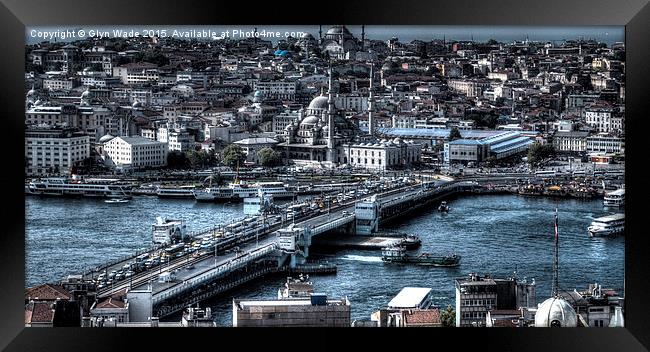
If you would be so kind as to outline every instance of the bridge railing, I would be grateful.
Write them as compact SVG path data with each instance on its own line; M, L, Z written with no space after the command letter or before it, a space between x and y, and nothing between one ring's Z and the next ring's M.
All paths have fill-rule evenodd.
M355 214L350 214L341 217L335 220L313 227L310 231L312 235L316 235L333 229L353 221L357 218Z
M277 243L269 244L247 253L215 268L209 270L175 285L168 289L152 296L152 300L154 304L156 304L166 299L196 287L196 286L209 281L225 273L243 266L249 262L264 256L268 254L277 248Z

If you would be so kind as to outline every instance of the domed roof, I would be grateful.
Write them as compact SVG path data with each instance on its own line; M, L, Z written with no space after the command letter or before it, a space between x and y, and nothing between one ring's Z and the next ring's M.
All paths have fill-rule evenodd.
M553 297L546 300L540 305L535 316L535 327L577 327L577 314L571 305L565 300L561 298L557 298Z
M262 93L260 90L255 91L253 101L253 102L257 103L262 101L263 94Z
M301 121L300 125L314 125L318 123L319 121L319 117L315 116L312 115L307 117Z
M99 143L103 143L102 144L107 142L114 138L115 137L109 134L106 134L99 139Z
M292 123L288 124L285 128L284 130L287 131L291 131L294 127L293 121Z
M36 90L35 92L33 85L32 88L27 92L27 96L32 96L36 94Z
M81 98L89 98L91 96L91 92L87 89L82 93Z
M132 107L135 108L140 107L141 105L141 103L136 99L135 98L133 104L132 102Z
M346 27L341 25L336 25L338 26L334 26L329 29L326 34L351 34L350 32Z
M308 107L308 109L327 109L328 107L328 97L324 96L321 95L313 99L310 103Z
M315 39L311 33L304 33L302 36L303 39Z

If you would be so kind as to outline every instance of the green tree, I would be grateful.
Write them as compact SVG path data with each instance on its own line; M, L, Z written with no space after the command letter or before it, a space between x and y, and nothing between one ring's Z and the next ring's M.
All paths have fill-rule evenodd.
M455 327L456 315L455 309L450 305L448 305L446 309L440 313L442 325L444 327Z
M281 164L281 158L280 153L276 152L271 148L267 147L262 149L257 152L257 157L261 165L267 167L271 167L276 166Z
M204 168L210 164L211 157L205 150L196 151L187 151L186 156L190 167L194 169Z
M555 155L555 149L552 143L542 144L538 142L534 142L530 147L527 155L529 164L533 165L537 164L543 160L543 159L551 157Z
M451 141L463 138L462 137L458 128L454 127L453 127L450 132L448 139L450 141Z
M235 167L235 166L243 164L246 159L246 155L240 146L236 144L230 144L224 149L223 154L223 162L227 165L231 167Z

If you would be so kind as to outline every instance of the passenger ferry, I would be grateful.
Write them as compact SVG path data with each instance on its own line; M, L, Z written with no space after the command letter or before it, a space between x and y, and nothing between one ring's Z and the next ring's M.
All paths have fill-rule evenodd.
M290 198L294 197L295 193L287 189L283 182L262 182L254 184L250 184L238 182L234 182L225 187L212 187L194 191L193 195L197 201L213 201L236 200L242 200L245 198L257 197L259 193L270 195L274 198Z
M591 237L612 236L623 233L624 231L624 220L625 216L623 213L619 213L594 219L590 226L588 227L588 231Z
M43 196L85 197L110 198L123 198L131 196L131 186L127 184L119 183L119 180L103 180L87 181L77 177L69 178L56 178L52 177L30 181L26 189L28 194Z
M158 187L156 190L156 195L161 198L189 198L194 197L194 192L195 186L181 186L179 187Z
M624 206L625 200L625 189L623 188L624 189L620 189L606 193L604 197L604 206L609 207L619 207Z

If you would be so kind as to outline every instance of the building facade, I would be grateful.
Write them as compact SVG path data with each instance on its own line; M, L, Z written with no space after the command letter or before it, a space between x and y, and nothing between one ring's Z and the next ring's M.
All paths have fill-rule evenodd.
M103 158L108 165L124 169L139 169L153 167L151 168L165 166L167 161L167 143L163 143L139 137L114 137L103 143Z
M68 174L74 165L81 162L85 159L90 157L90 137L87 135L75 129L65 128L28 128L25 133L25 154L26 162L25 169L26 175Z

